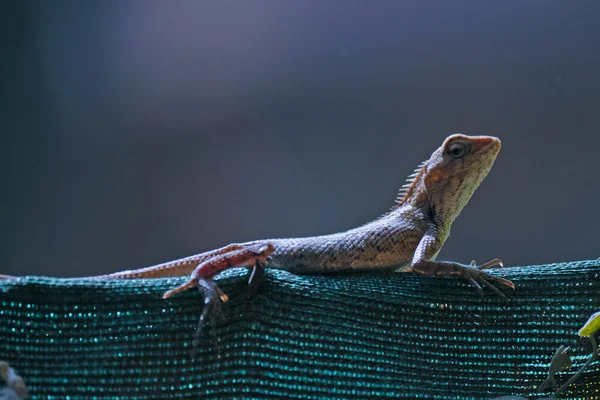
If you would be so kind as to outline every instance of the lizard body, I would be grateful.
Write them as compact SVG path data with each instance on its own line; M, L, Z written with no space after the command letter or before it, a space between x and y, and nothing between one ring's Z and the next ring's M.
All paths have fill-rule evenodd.
M401 191L396 204L389 212L371 222L347 231L326 235L310 237L260 240L230 245L214 250L158 265L145 268L92 277L94 279L128 279L191 275L190 281L166 293L164 297L196 285L204 292L206 306L201 319L201 326L209 306L228 298L216 286L212 280L218 272L236 266L254 267L254 272L261 272L264 267L283 269L297 274L318 273L347 270L392 269L428 275L456 275L470 282L482 293L481 285L488 287L505 300L506 296L489 282L514 288L513 282L485 273L483 269L496 265L502 266L502 261L495 259L479 267L446 261L436 261L436 257L449 235L451 225L490 170L501 147L500 139L489 136L469 136L457 134L448 137L439 148L434 151L430 158L417 168Z

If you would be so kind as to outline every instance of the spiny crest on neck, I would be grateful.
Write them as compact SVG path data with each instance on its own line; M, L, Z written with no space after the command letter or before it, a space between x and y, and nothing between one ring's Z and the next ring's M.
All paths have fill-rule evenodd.
M418 165L418 166L411 175L409 175L404 185L400 189L394 205L390 208L390 212L395 210L402 206L413 194L418 182L423 175L425 168L429 159L427 159Z

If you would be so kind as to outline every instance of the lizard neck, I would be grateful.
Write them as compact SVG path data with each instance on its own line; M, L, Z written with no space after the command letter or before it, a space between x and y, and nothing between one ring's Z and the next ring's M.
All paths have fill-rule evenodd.
M458 216L473 194L477 186L473 185L463 185L464 182L460 176L450 176L446 178L445 186L438 188L432 187L428 187L425 182L427 178L427 173L425 172L422 179L416 183L412 196L405 201L415 208L420 209L429 220L440 226L450 226Z

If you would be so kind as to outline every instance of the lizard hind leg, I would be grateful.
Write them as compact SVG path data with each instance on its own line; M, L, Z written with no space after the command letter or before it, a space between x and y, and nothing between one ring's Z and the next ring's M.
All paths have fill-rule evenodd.
M275 249L271 243L258 243L249 245L208 258L199 264L191 274L188 281L164 293L162 298L166 299L175 294L197 286L204 296L204 308L198 324L193 348L195 348L204 327L209 319L213 330L213 340L217 343L214 331L214 316L221 313L221 303L228 301L228 296L219 289L212 278L221 272L234 267L252 267L253 271L249 283L249 290L250 294L254 293L263 275L264 264Z
M188 281L164 293L162 297L166 299L177 293L184 291L198 285L201 279L211 279L219 273L228 269L236 267L252 267L253 271L249 281L250 291L254 293L262 277L265 264L270 255L274 252L275 248L271 243L259 243L254 244L211 257L200 263L192 272ZM227 296L219 290L220 297L223 301L227 301Z

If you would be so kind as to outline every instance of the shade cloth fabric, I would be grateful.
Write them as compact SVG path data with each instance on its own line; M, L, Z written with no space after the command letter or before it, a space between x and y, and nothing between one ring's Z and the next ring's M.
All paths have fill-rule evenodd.
M209 329L204 332L194 358L191 354L191 345L203 300L195 289L162 301L161 294L186 278L98 281L29 277L0 282L0 359L5 360L23 377L33 399L149 399L294 398L312 399L333 398L365 399L392 398L487 399L503 395L542 396L534 391L545 379L550 361L559 344L570 344L575 370L589 354L578 340L577 331L600 306L600 260L557 264L515 267L491 271L516 283L516 291L505 290L511 301L505 304L488 289L482 300L473 287L456 279L422 277L407 273L372 273L300 276L277 270L267 270L258 293L251 301L237 296L245 286L249 273L243 269L228 270L218 278L219 287L231 297L223 307L224 320L215 324L216 346ZM575 399L600 399L600 362L595 362L577 383L571 386L564 396ZM569 378L568 371L557 374L559 384Z

